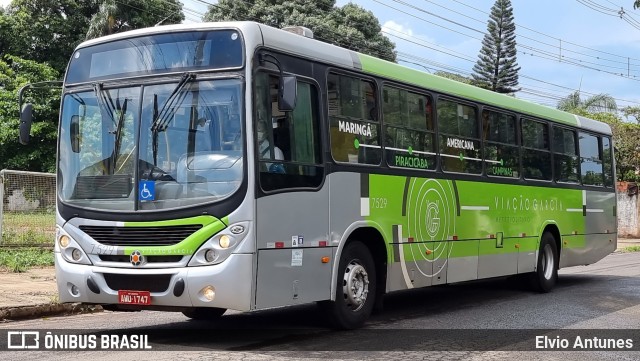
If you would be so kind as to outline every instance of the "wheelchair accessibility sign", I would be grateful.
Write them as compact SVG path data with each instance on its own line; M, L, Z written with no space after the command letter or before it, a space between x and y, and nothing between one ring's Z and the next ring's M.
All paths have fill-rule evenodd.
M153 181L140 181L139 184L139 190L138 197L140 201L151 201L155 200L155 182Z

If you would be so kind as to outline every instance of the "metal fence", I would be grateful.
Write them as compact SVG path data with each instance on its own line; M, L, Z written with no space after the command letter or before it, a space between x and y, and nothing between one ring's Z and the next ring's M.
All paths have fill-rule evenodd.
M56 174L8 170L0 170L0 246L52 246L55 238L55 215L56 193Z

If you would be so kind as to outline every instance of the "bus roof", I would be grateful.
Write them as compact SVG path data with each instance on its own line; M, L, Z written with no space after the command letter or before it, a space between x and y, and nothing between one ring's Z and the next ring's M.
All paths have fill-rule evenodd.
M552 108L483 89L442 77L339 47L334 45L254 22L217 22L212 23L178 24L152 27L134 30L89 40L78 45L77 49L93 45L120 39L161 33L187 31L199 31L220 28L237 28L243 33L257 32L261 33L264 46L285 52L312 58L327 64L363 72L445 94L475 101L488 105L532 116L550 120L563 124L575 126L600 133L611 134L611 129L607 124Z

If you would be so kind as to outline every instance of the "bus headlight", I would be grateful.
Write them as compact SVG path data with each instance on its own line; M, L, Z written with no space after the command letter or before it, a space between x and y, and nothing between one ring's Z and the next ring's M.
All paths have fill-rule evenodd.
M70 237L66 235L63 235L59 237L59 244L61 248L67 248L70 243Z
M231 237L225 234L222 234L219 239L219 243L220 247L224 249L229 248L229 247L231 244Z
M72 252L72 259L75 261L79 261L82 257L82 253L79 249L75 248L74 248Z
M210 263L214 262L217 257L216 251L213 249L207 249L204 254L205 261L209 263Z
M55 249L55 253L59 252L62 256L64 260L70 263L80 264L84 264L88 265L92 264L87 255L79 244L68 234L60 227L58 227L57 232L57 243Z
M231 225L212 237L199 248L192 257L188 264L190 266L201 266L217 264L222 262L230 256L237 245L241 243L248 233L249 226L249 222L239 222Z

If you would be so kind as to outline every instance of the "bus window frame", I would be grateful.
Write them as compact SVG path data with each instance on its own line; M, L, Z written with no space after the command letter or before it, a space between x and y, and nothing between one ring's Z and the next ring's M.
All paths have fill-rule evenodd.
M323 105L326 112L326 119L327 149L331 160L334 164L342 166L352 166L369 168L374 169L379 169L384 167L386 160L384 146L382 139L383 125L382 127L381 96L380 89L382 85L378 78L364 73L350 71L340 68L328 66L324 73L324 88L319 89L324 92L321 97L324 103ZM331 122L330 118L335 116L330 115L329 104L329 78L331 74L351 77L363 81L370 82L374 87L374 98L376 102L375 113L377 120L370 121L365 119L361 119L340 115L337 116L346 119L351 119L362 122L377 124L380 129L378 133L378 141L380 145L380 162L376 164L368 163L338 161L334 157L331 135Z
M253 153L256 190L262 195L270 195L280 193L297 192L320 191L326 182L327 174L326 160L324 154L324 129L322 124L324 115L322 110L324 99L321 85L315 78L295 73L297 79L297 83L305 83L309 84L316 89L316 101L315 110L317 118L316 123L318 138L319 163L313 165L296 162L289 160L270 160L271 163L283 163L306 166L310 166L320 168L322 173L322 181L315 187L286 187L269 190L265 190L262 185L260 174L261 173L260 164L265 162L260 159L256 146L257 144L257 132L255 128L257 114L256 113L255 90L256 74L261 73L267 74L267 76L279 76L279 71L276 69L267 65L253 67L251 74L251 131L250 138L253 143L254 151ZM298 57L293 59L300 60ZM249 133L246 137L249 138ZM306 59L301 60L308 61Z
M527 182L536 182L548 184L555 183L555 174L553 166L554 162L554 154L552 148L551 132L554 124L561 124L556 122L524 114L520 114L519 125L520 133L519 131L520 143L520 161L522 172L522 179ZM541 179L527 178L524 173L524 153L526 150L541 151L547 151L550 155L550 160L549 164L551 168L551 179ZM549 145L548 149L542 149L527 147L524 144L523 121L531 121L541 123L547 125L547 141Z
M480 126L482 147L483 173L485 175L490 179L498 179L513 180L515 181L523 179L522 158L522 152L523 146L520 138L521 128L520 119L522 114L505 109L499 108L481 103L477 103L481 105L480 110ZM518 177L511 177L491 175L487 173L486 150L485 142L487 142L484 138L484 120L482 116L485 110L492 112L513 116L515 123L515 145L499 142L489 141L491 142L516 147L518 155Z
M602 139L604 137L608 137L610 142L612 141L612 135L607 135L600 133L595 132L588 129L582 128L577 128L577 141L579 165L579 172L580 180L579 184L583 187L595 189L600 190L609 188L610 189L616 187L607 187L605 182L604 161L604 151ZM580 133L584 133L591 136L595 137L598 143L598 150L602 166L602 185L584 184L582 174L582 156L580 146ZM615 163L612 159L612 168L615 167ZM611 142L611 148L613 149L613 144ZM614 180L614 186L616 181Z
M580 186L582 185L581 175L581 165L579 149L579 140L578 133L581 129L560 123L555 122L551 122L552 128L551 134L550 145L552 156L553 182L557 184ZM568 130L572 132L574 136L574 148L575 153L574 156L576 156L578 160L577 168L578 176L578 182L569 182L558 180L558 174L555 173L556 159L556 155L561 155L565 156L569 154L565 153L559 153L555 148L555 141L554 143L555 131L557 129Z
M601 150L603 158L603 175L606 175L604 168L604 150L605 152L604 146L602 140L606 138L609 142L609 147L611 151L610 154L610 161L609 159L611 170L609 176L612 180L611 185L607 185L606 178L605 179L604 188L611 189L616 187L616 181L615 165L616 167L615 158L615 148L613 142L613 135L600 134L601 142Z
M434 139L433 145L434 147L433 151L435 160L435 166L431 169L426 169L403 167L395 166L390 164L386 153L387 144L384 137L382 137L382 142L383 158L381 167L387 167L390 169L394 169L410 171L436 173L440 171L440 154L438 146L437 124L436 117L436 94L423 88L415 87L409 85L387 80L382 80L379 85L379 89L384 90L385 87L389 87L409 92L427 97L431 102L431 120L433 124L433 129L422 131L433 135ZM379 102L379 116L381 123L381 133L384 135L386 131L387 123L384 118L384 113L383 92L378 91L380 99Z
M461 99L447 94L437 93L437 96L434 96L434 119L436 131L436 141L438 164L437 170L443 174L455 174L476 177L481 177L485 176L484 167L484 159L480 158L481 165L479 173L461 172L448 171L442 169L442 154L440 146L442 133L440 130L440 120L438 114L439 101L443 100L453 102L472 107L476 110L476 130L479 138L475 138L463 137L469 139L474 139L480 143L479 157L483 157L484 153L484 147L482 139L482 132L480 116L480 110L482 107L482 103L464 99ZM454 134L444 133L445 134L453 135Z

